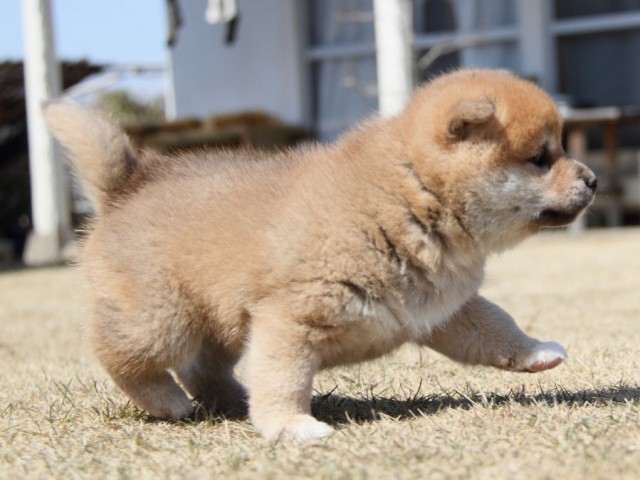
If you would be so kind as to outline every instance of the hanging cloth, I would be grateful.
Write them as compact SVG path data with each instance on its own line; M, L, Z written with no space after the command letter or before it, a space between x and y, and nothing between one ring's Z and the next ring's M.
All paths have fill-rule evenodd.
M205 20L211 24L224 23L226 26L226 31L225 40L227 44L231 44L235 40L239 16L237 5L237 0L208 0L208 2L205 14Z

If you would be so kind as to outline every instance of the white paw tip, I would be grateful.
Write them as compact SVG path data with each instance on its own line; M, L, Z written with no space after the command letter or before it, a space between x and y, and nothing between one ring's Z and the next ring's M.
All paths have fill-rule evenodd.
M325 438L333 434L334 433L334 429L326 423L316 421L310 422L300 423L289 428L286 435L297 441L302 441Z
M563 346L556 342L550 341L552 342L544 342L540 345L540 349L544 351L562 358L562 359L566 359L567 353Z
M537 372L551 369L559 365L567 356L566 350L559 344L555 342L545 342L538 345L531 354L529 360L526 370L532 372Z
M309 415L295 415L282 422L271 422L266 425L262 425L254 423L259 432L267 439L273 441L306 441L324 438L329 436L334 433L334 429L326 423L317 420Z

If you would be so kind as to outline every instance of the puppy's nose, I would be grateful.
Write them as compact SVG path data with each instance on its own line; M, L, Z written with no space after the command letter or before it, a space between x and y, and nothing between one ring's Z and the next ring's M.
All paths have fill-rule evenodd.
M585 177L584 178L585 183L591 190L595 192L597 187L598 182L597 177L593 174L592 174Z

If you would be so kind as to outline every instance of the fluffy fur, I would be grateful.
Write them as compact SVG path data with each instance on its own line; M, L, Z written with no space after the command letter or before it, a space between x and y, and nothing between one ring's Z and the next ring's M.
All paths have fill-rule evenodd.
M102 116L68 104L54 104L46 111L53 131L68 150L80 176L96 200L97 216L85 244L82 262L91 289L93 346L102 365L135 403L156 417L178 419L193 412L192 398L210 408L232 411L248 402L251 421L264 437L316 438L331 434L332 428L309 415L313 376L319 369L379 357L408 341L428 346L458 361L520 371L538 371L557 366L566 354L557 343L542 343L525 335L506 312L478 295L487 255L510 247L541 228L567 224L593 200L596 182L592 171L564 154L561 145L561 120L551 99L533 84L499 71L469 70L442 76L419 90L403 113L389 120L375 119L359 126L331 145L309 147L275 155L258 152L201 152L168 157L133 152L126 137ZM246 391L233 376L233 367L243 354L247 363Z

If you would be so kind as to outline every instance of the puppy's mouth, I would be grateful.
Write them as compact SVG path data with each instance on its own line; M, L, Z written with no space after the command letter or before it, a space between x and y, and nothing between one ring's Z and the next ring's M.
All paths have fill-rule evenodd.
M538 226L543 228L546 227L550 228L566 226L571 223L584 211L591 205L595 197L595 188L581 193L569 201L559 205L550 206L543 208L541 212L538 216L535 221Z
M574 221L583 209L579 209L571 212L553 209L544 209L536 220L539 226L544 227L559 227L567 225Z

